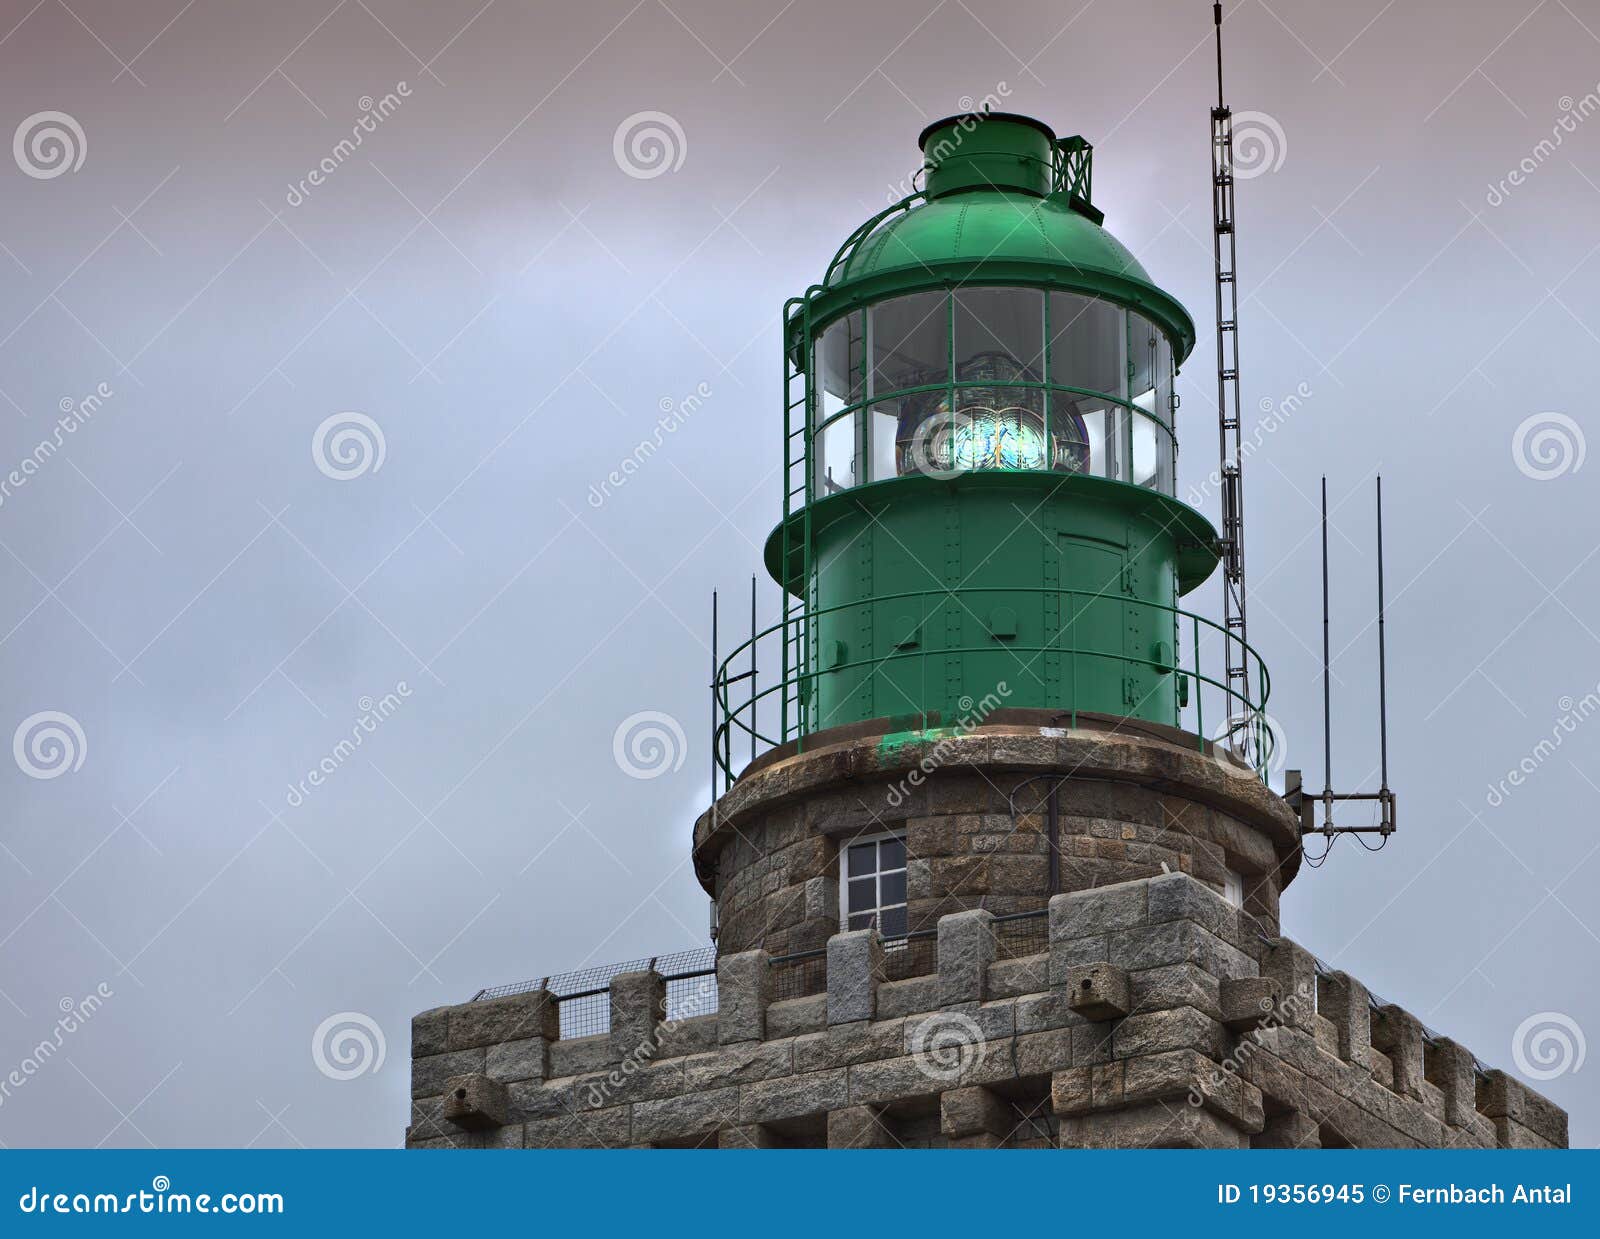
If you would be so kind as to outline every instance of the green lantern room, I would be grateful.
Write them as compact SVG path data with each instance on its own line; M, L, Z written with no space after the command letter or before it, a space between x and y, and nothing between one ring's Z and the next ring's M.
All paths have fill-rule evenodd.
M1106 229L1092 201L1092 148L1081 138L1058 139L1045 123L1013 114L981 113L940 120L921 133L924 188L863 224L840 248L819 282L786 306L783 517L766 544L765 563L784 593L783 620L731 654L717 672L718 764L731 780L735 748L797 744L830 729L882 721L884 731L957 727L996 705L1145 720L1202 735L1261 709L1267 674L1252 654L1243 691L1223 670L1221 630L1177 605L1217 567L1218 534L1204 516L1178 499L1175 375L1196 342L1192 318Z

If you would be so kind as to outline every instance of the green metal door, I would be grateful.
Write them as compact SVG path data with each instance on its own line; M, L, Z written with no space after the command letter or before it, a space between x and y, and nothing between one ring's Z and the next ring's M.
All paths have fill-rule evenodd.
M1061 563L1061 646L1074 653L1066 654L1063 681L1069 702L1124 700L1126 606L1124 596L1125 555L1121 548L1062 534L1058 540Z

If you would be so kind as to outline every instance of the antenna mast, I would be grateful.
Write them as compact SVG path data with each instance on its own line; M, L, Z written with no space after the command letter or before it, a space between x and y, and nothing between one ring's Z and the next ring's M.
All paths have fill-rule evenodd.
M1211 112L1211 136L1217 366L1222 529L1223 602L1225 657L1230 701L1248 700L1246 629L1246 599L1243 548L1242 458L1238 346L1233 134L1231 110L1226 106L1223 88L1222 33L1222 3L1213 3L1216 44L1218 98Z
M1388 782L1387 699L1382 484L1379 476L1376 487L1376 542L1380 784L1377 792L1335 793L1331 776L1331 684L1327 482L1322 478L1321 521L1323 640L1324 787L1320 795L1305 789L1302 770L1285 771L1285 799L1301 818L1301 836L1320 834L1331 843L1335 836L1373 834L1381 836L1380 848L1396 830L1396 797ZM1342 802L1376 802L1380 816L1377 825L1343 825L1335 823L1335 808ZM1316 803L1322 804L1322 825L1316 825ZM1307 859L1315 868L1328 854L1326 849L1320 857Z

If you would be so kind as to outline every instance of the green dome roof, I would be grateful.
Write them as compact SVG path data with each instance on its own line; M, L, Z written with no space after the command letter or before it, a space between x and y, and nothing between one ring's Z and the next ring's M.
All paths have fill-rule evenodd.
M1194 324L1181 304L1153 284L1147 272L1124 245L1061 194L1040 197L1024 193L977 189L937 198L893 216L841 253L817 297L814 322L829 318L846 306L924 288L960 283L989 284L1019 282L1064 288L1104 297L1146 313L1166 330L1178 361L1187 357L1195 342Z
M830 284L844 283L890 269L956 260L1017 259L1072 265L1132 278L1146 285L1153 283L1143 267L1115 237L1061 200L978 190L929 202L891 220L872 234L834 274Z

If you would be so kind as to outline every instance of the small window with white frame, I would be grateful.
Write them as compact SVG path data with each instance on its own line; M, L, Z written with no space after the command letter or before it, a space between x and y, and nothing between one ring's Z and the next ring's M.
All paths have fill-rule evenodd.
M1237 871L1228 868L1224 874L1224 899L1235 908L1242 908L1244 900L1244 884L1243 875Z
M903 937L907 932L907 868L904 836L885 834L852 840L841 854L841 929L852 930L877 927L885 938Z

